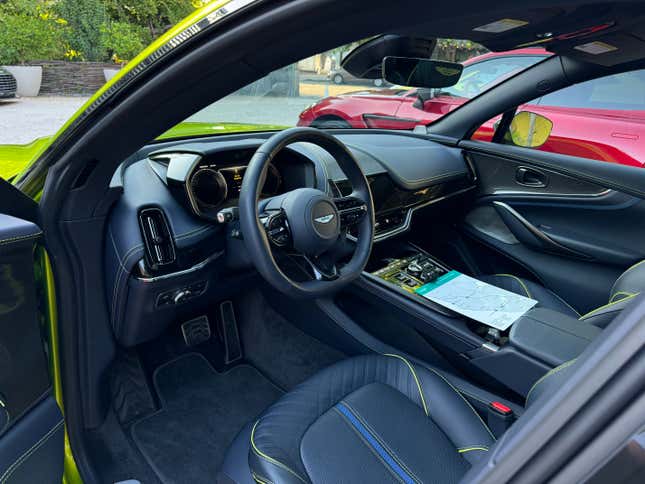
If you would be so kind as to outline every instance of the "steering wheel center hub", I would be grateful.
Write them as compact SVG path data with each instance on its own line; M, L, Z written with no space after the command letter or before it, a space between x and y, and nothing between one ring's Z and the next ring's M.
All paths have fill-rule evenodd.
M292 191L283 202L283 208L286 214L293 240L294 248L307 255L317 255L329 249L336 241L340 234L340 220L337 208L331 199L322 191L309 188L303 188Z

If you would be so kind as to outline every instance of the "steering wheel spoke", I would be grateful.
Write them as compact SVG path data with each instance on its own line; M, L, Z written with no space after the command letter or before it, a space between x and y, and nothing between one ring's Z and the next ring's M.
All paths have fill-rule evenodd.
M340 272L337 263L338 262L331 257L323 255L324 256L314 257L305 256L304 258L313 272L315 279L319 281L332 281L340 277Z
M340 221L340 225L341 229L349 228L349 227L354 226L361 222L367 213L368 210L367 203L357 197L350 195L350 196L335 198L334 202L338 210Z
M259 219L264 227L267 236L270 242L275 246L281 248L285 248L291 245L292 238L287 218L283 210L279 209L266 212L260 214Z

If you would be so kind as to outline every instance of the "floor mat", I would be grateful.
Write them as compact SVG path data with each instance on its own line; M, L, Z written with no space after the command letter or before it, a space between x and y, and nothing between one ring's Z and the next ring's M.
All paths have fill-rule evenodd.
M279 397L282 392L253 367L246 365L237 366L226 373L217 373L203 356L191 352L160 367L154 373L153 380L162 404L162 409L153 415L137 422L132 427L132 436L138 447L164 483L188 483L213 482L229 445L239 430Z
M275 311L258 292L252 291L236 304L239 315L240 332L245 358L265 374L283 389L289 390L326 367L345 358L344 354L312 337L296 327ZM301 316L306 319L307 314Z

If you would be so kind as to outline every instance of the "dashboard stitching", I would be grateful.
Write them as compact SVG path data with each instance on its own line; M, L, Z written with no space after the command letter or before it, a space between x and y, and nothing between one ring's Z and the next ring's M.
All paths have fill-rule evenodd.
M120 289L123 281L131 271L127 268L130 258L134 255L138 255L138 250L143 250L143 244L138 244L130 248L124 255L122 259L117 248L112 229L108 229L112 244L114 248L116 257L120 267L119 268L116 280L114 284L112 302L112 312L113 324L117 333L119 332L119 324L120 319L117 314L117 311L120 306L121 294ZM213 226L206 225L174 237L174 240L183 240L188 239L209 231L215 229Z
M204 225L204 226L174 237L175 240L183 240L202 233L207 232L214 229L217 228L211 225Z

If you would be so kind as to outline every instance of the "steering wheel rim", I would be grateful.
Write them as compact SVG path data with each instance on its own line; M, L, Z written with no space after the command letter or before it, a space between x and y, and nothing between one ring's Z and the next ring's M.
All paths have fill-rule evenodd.
M239 199L239 219L244 242L251 260L265 280L275 288L289 296L315 298L335 292L359 276L367 263L371 252L374 232L374 207L369 184L358 163L347 147L336 138L329 134L314 128L299 127L285 130L274 135L259 147L248 164L242 184ZM338 272L336 277L331 280L310 280L302 282L293 280L280 269L273 255L272 243L269 239L265 225L260 221L259 201L262 188L269 165L278 153L294 142L309 142L324 149L333 156L353 187L353 191L350 197L364 202L364 214L356 225L358 232L352 257ZM309 196L321 198L321 202L329 203L324 197L331 199L323 192L311 189L299 189L286 193L285 200L298 191L300 198ZM290 213L285 213L291 230L300 230L299 225ZM342 243L346 233L341 232L336 243ZM296 214L308 219L312 213ZM309 225L313 225L313 220L308 220ZM291 204L286 203L288 211ZM336 208L335 201L331 203Z

